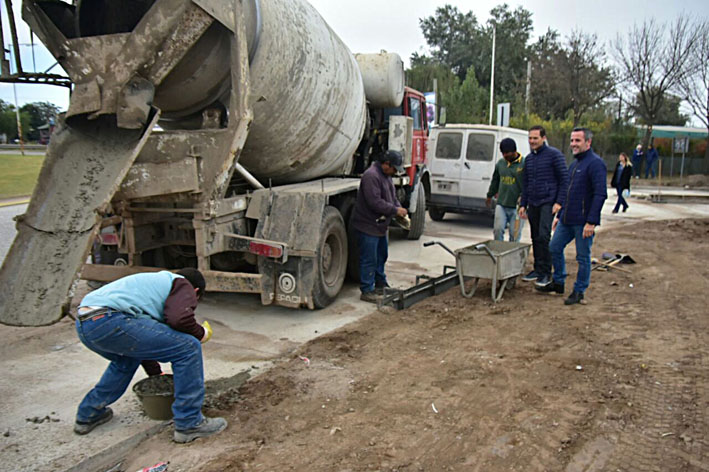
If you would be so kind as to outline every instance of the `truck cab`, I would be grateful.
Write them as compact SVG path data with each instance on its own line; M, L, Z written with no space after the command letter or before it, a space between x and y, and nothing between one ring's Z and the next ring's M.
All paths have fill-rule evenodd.
M502 158L499 148L500 141L508 137L514 139L519 153L525 156L530 152L527 137L528 131L506 127L473 124L453 124L431 129L429 148L431 152L430 164L431 188L427 201L429 214L433 220L440 221L447 212L456 213L493 213L485 204L486 196L497 161Z

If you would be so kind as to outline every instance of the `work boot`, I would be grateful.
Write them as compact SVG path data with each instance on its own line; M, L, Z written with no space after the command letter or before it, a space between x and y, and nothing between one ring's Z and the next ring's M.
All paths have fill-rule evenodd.
M563 295L565 290L565 286L564 283L558 283L553 281L545 286L537 286L535 283L535 289L540 292L546 293L550 293L555 292L555 293Z
M375 287L374 293L377 295L384 295L386 291L390 291L391 287L388 283L384 282L383 284L377 284Z
M81 422L77 420L74 427L74 431L76 434L83 435L87 434L93 430L94 428L111 420L113 416L112 408L106 408L103 414L93 421L91 422Z
M199 438L207 437L218 433L224 430L227 426L227 422L224 418L218 417L212 418L204 417L203 421L198 426L184 430L175 430L173 440L178 443L187 443Z
M378 304L378 302L382 299L382 295L378 295L373 291L371 292L362 293L360 297L360 300L371 303Z
M535 287L538 288L545 287L551 284L552 280L550 276L548 275L544 275L539 277L538 278L534 283Z
M539 274L536 271L532 270L532 271L522 277L522 281L528 282L532 282L537 280L539 278Z
M581 292L573 291L567 299L566 297L565 302L564 300L565 305L571 305L579 303L580 304L585 304L584 299L584 294Z

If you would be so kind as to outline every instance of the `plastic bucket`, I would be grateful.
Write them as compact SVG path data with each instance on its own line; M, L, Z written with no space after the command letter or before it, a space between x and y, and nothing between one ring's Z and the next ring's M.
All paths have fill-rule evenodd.
M174 400L174 385L172 375L160 375L146 378L138 382L133 386L133 390L139 399L147 416L152 419L159 420L168 420L173 418L173 414L171 407Z

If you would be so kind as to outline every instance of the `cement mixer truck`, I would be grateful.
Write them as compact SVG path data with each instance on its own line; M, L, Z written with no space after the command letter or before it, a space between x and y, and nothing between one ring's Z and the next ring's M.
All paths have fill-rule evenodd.
M385 53L353 55L306 0L79 0L72 3L55 0L24 0L22 16L69 75L73 84L69 110L58 120L32 200L17 224L18 233L0 271L0 322L13 325L39 325L53 323L65 313L78 278L106 282L131 273L194 266L205 273L208 290L260 294L262 303L292 307L323 308L332 302L341 290L348 266L356 272L356 251L349 224L361 173L378 152L394 148L404 153L407 172L396 177L398 196L412 215L407 237L417 239L423 231L428 174L425 166L427 129L423 94L404 86L403 65L398 55ZM91 250L103 228L117 228L114 240L124 265L86 264Z

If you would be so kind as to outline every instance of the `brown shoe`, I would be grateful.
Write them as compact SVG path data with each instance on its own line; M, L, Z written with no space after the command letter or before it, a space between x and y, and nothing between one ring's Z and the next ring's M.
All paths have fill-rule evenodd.
M381 301L383 297L381 295L377 295L374 291L370 292L362 293L360 297L360 300L371 303L377 304Z

